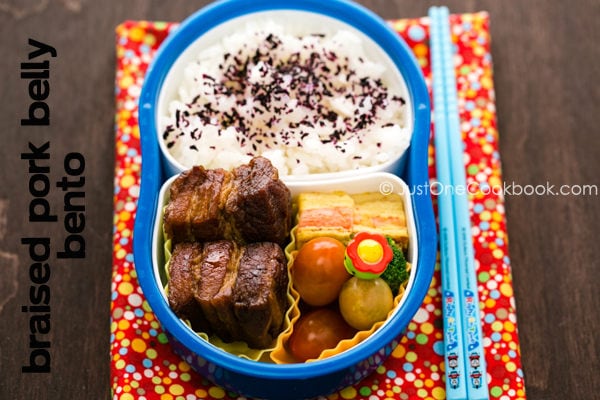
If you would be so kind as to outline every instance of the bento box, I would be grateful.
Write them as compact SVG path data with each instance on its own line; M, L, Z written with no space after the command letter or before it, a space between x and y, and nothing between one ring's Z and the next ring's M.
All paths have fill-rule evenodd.
M150 67L140 96L139 115L142 155L141 186L134 231L135 267L144 295L168 336L174 351L201 375L231 391L253 398L308 398L328 394L360 381L382 364L395 347L428 291L434 268L437 239L431 199L426 187L428 183L429 97L423 78L407 46L379 17L363 7L347 1L253 1L232 0L213 3L188 18L164 42ZM222 172L228 182L244 174L238 170L266 158L273 171L273 179L286 188L290 204L285 239L279 244L286 258L284 272L286 296L280 299L283 322L270 343L258 340L250 346L235 346L240 340L220 340L230 334L210 325L194 324L174 307L169 272L173 257L168 231L175 222L165 221L174 183L194 169ZM375 194L378 202L395 198L402 212L402 243L408 267L406 280L383 319L365 329L356 328L332 350L306 360L292 357L290 341L299 320L314 308L294 286L294 263L301 247L298 243L298 226L302 224L303 194L328 195L353 201L365 193ZM308 42L292 42L294 46L313 46L307 56L299 55L300 64L275 70L268 60L276 57L252 47L251 67L243 62L247 81L265 74L272 78L269 88L288 88L274 97L267 97L264 86L247 88L262 109L261 115L225 112L228 125L215 128L218 104L238 88L240 82L228 80L226 86L211 84L219 68L197 75L190 66L211 69L202 62L217 56L228 59L225 55L239 39L238 26L243 25L242 35L264 26L284 37L286 25L306 25L292 30L293 36L308 35ZM331 71L336 62L347 57L341 48L334 51L327 46L342 46L344 41L367 48L356 61L362 66L370 57L383 62L387 71L370 82L361 77L354 86L351 82L356 71L368 74L374 69L342 66L339 71L355 71L343 79L346 86L363 90L356 109L345 109L343 88L316 80L314 70ZM332 92L343 94L322 104L334 107L324 111L321 104L311 103L321 117L311 120L296 110L309 104L298 100L289 107L291 95L308 95L321 87L324 96ZM280 148L255 143L256 153L246 148L230 150L250 138L246 134L263 128L270 123L275 137L287 139ZM223 310L253 326L252 315L262 321L262 307L232 311L228 302ZM399 126L379 122L378 130L369 129L370 115L400 118ZM183 162L168 151L176 145L202 155ZM252 247L256 232L245 235L236 233L234 249ZM333 147L313 147L314 154L297 150L310 138ZM377 91L381 81L397 82L397 93L388 95ZM338 238L347 251L358 232L350 229ZM177 137L198 137L199 128L210 140L172 144ZM299 78L312 82L297 91L288 80ZM273 47L284 47L284 40L269 34L266 40ZM324 41L326 60L320 64L314 54ZM398 109L388 114L376 109L397 102ZM241 229L226 227L218 240L229 240L230 233ZM225 225L231 224L233 214L223 207ZM195 126L190 116L197 115L208 128ZM346 138L334 128L342 124L351 135ZM202 92L181 93L182 87L194 87ZM352 203L347 208L356 220L357 206ZM341 309L338 298L326 307ZM279 114L292 115L277 126ZM270 118L257 121L270 106ZM232 76L240 76L240 70L225 68ZM348 29L351 36L336 36L338 31ZM205 52L201 61L194 61L194 54ZM355 279L356 271L349 269L347 279ZM200 334L198 327L208 326L208 334ZM302 128L298 137L289 126ZM246 342L253 342L252 334L245 335ZM363 160L371 158L379 160L371 164ZM202 306L213 307L209 298ZM192 102L201 93L204 100ZM186 236L177 240L190 242ZM327 41L330 34L337 39Z

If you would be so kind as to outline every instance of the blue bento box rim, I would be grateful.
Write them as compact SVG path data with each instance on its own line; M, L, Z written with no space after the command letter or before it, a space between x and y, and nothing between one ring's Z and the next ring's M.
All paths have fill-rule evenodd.
M140 96L139 111L140 132L155 132L156 126L153 106L172 61L200 34L229 19L249 13L281 9L292 9L311 12L318 12L346 22L363 31L383 47L403 73L414 105L414 130L407 161L407 172L403 177L412 191L412 201L415 214L419 256L416 276L411 295L404 304L405 312L396 314L397 324L386 324L375 333L381 340L367 340L359 352L345 352L328 359L318 361L318 369L314 363L302 364L277 365L246 360L226 353L207 344L199 345L194 333L181 322L171 323L167 317L172 312L157 287L152 268L136 268L140 285L148 302L164 328L178 338L180 342L208 361L247 375L276 380L307 378L343 370L369 357L379 351L383 343L390 343L402 334L393 325L406 327L422 303L429 286L434 267L437 244L436 226L429 192L419 188L426 188L428 183L428 169L427 160L430 126L430 114L429 95L421 72L408 46L401 40L396 40L397 33L383 20L371 11L357 4L343 0L226 0L212 3L189 17L176 28L177 38L172 34L165 39L148 70ZM156 135L141 135L142 164L140 192L134 228L133 244L135 265L152 266L152 240L153 224L160 186L164 180Z

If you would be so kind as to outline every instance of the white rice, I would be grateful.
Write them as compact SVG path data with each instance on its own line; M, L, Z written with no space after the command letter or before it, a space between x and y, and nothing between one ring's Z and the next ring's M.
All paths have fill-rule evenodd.
M174 158L187 167L202 165L206 167L231 169L259 155L269 158L281 176L343 171L378 165L399 157L410 144L410 132L406 124L407 106L401 93L395 92L382 81L385 71L382 63L369 59L358 36L348 31L342 31L329 35L316 34L299 37L286 33L285 28L273 22L259 25L248 24L237 32L224 38L221 42L202 51L196 61L187 65L177 98L169 103L168 114L159 119L164 141Z

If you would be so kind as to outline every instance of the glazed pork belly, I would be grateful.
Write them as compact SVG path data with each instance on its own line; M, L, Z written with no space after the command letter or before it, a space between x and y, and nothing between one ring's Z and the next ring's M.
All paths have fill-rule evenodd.
M197 283L201 273L199 269L202 256L203 245L199 243L180 243L172 254L169 271L170 278L169 282L168 297L169 304L171 308L180 318L189 320L194 330L203 331L210 326L204 315L203 310L198 307L194 297L197 290Z
M209 334L215 334L224 342L243 341L253 348L267 348L281 331L284 315L288 307L287 298L288 277L285 256L280 246L274 243L266 242L239 245L232 241L221 240L213 242L178 243L174 248L169 267L170 279L168 294L169 304L178 316L189 320L192 326Z
M224 239L226 221L222 214L221 194L229 179L229 173L221 169L209 170L202 167L195 167L180 174L177 179L172 182L170 189L170 201L165 209L164 220L164 227L166 235L175 243L187 241L203 241Z
M232 286L236 279L238 266L237 258L239 250L233 241L222 240L214 242L208 242L203 245L203 252L201 257L198 261L200 274L197 278L196 290L193 295L202 312L204 318L208 323L207 331L212 331L224 341L231 341L237 334L227 327L232 324L233 316L230 304ZM186 269L185 265L176 267Z
M242 328L242 335L245 341L252 346L263 348L269 345L281 331L284 315L287 309L287 296L288 278L285 255L277 244L271 242L251 243L244 248L240 259L238 272L233 293L234 299L234 310L235 316Z
M283 246L291 228L292 204L290 191L284 183L279 179L277 170L266 157L256 157L251 160L249 164L239 166L232 171L232 189L228 194L225 204L225 213L232 221L232 225L238 233L234 234L243 242L247 243L256 242L273 242Z
M291 227L292 204L290 191L279 178L277 170L265 157L255 157L249 164L238 167L230 172L222 169L208 170L201 166L197 166L182 173L172 184L170 190L170 201L165 209L164 224L166 235L176 243L187 241L211 241L225 239L242 243L263 242L273 242L283 246L289 234Z

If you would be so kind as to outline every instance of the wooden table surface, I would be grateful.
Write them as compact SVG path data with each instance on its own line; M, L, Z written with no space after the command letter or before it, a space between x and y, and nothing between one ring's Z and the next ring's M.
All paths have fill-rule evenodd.
M125 19L179 21L207 1L182 1L0 0L0 43L2 154L0 210L0 399L106 399L110 396L109 353L114 147L114 85L115 69L114 28ZM495 1L446 1L452 12L488 11L491 16L492 52L504 182L525 185L569 185L573 188L598 190L600 136L598 126L600 59L600 4L597 0L559 1ZM591 399L600 397L600 311L598 244L600 213L598 193L583 195L513 195L506 198L510 251L527 397L531 399ZM38 268L33 277L28 274L34 257L45 259L42 241L31 256L22 238L51 238L52 253L60 251L69 233L63 222L28 222L28 205L33 198L29 191L38 194L38 213L47 201L51 214L63 215L64 192L52 188L45 194L43 175L32 188L27 183L34 173L42 174L53 184L67 174L62 163L69 152L83 154L85 183L79 190L85 194L85 259L51 258L48 269ZM30 37L52 45L58 51L50 66L49 88L35 87L34 97L49 89L50 126L20 126L31 104L27 79L21 79L20 63L28 61ZM48 374L21 374L32 347L44 347L30 333L29 320L34 311L23 309L32 295L51 295L51 343L52 371ZM362 0L364 4L385 18L417 17L426 15L428 6L439 4L420 0ZM22 159L30 141L38 146L38 154L50 154L50 158ZM29 293L34 281L47 279L48 293ZM72 174L77 175L75 158L70 164Z

